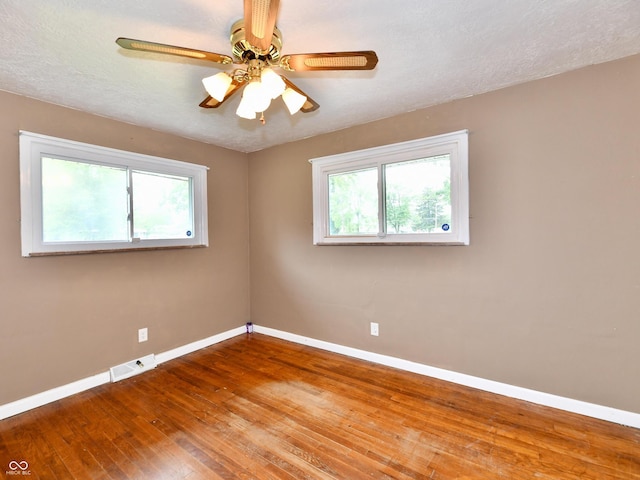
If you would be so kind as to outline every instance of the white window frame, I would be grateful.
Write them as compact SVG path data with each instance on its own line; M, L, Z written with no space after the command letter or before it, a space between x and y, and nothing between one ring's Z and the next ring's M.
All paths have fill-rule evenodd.
M24 131L19 131L20 155L21 221L22 256L26 257L33 256L114 251L148 249L208 247L207 182L207 167L200 165L130 152L73 141ZM47 156L82 162L159 174L187 177L191 178L194 229L193 236L185 239L146 239L132 238L131 232L127 241L73 242L43 242L42 185L42 158Z
M408 245L469 245L469 190L468 167L468 130L461 130L456 132L388 145L334 155L316 158L309 160L312 165L313 199L313 245ZM385 231L386 225L384 209L384 165L432 157L444 154L450 154L451 176L451 229L446 232L422 233L390 233ZM329 228L329 175L376 167L378 172L379 232L375 235L331 235Z

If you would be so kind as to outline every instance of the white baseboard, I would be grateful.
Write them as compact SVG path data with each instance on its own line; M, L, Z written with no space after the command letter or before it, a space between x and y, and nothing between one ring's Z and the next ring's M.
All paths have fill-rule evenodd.
M9 403L4 405L0 406L0 420L16 415L58 400L110 382L110 373L107 371L93 376L89 377L58 387Z
M171 350L161 353L156 355L156 360L158 364L160 364L201 349L234 337L243 333L246 333L246 326L241 326L221 333Z
M111 378L109 370L90 377L89 377L58 387L0 406L0 420L13 416L61 399L90 389L106 383L110 383ZM173 349L159 354L154 357L158 365L159 364L187 354L220 342L246 332L245 326L243 326Z
M360 359L443 380L454 383L534 403L631 427L640 428L640 414L559 396L472 376L393 357L357 349L298 335L254 324L254 332L263 334Z
M572 399L485 379L401 359L298 335L253 324L254 332L372 362L478 389L526 401L623 425L640 428L640 414ZM110 382L110 375L107 371L83 379L0 406L0 420L16 415L52 402ZM246 327L242 326L156 355L156 362L160 364L231 338L246 332Z

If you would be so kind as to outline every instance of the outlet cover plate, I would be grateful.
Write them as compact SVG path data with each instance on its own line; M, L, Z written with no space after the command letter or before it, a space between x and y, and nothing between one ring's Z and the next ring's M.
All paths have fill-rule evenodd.
M373 336L379 336L379 324L374 322L371 322L370 325L370 334Z
M139 343L146 342L148 339L148 328L143 328L138 330L138 341Z

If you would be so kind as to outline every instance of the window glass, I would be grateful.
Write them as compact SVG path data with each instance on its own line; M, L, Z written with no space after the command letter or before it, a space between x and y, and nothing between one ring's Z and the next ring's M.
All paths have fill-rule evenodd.
M385 197L386 233L400 234L441 232L451 228L451 215L450 158L449 154L427 158L384 165L386 193Z
M193 234L193 221L190 188L191 183L188 177L177 177L144 172L134 171L132 175L132 190L134 198L134 237L144 239L175 238L190 238Z
M43 242L83 242L106 241L126 241L128 237L128 225L127 174L126 169L55 158L42 157L42 202Z
M329 226L331 235L375 235L378 231L377 169L372 168L358 171L333 174L328 176L329 186Z

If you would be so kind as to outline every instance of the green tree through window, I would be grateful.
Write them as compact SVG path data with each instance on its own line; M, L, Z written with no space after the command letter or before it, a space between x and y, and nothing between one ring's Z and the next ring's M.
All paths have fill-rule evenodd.
M331 235L376 234L378 230L377 169L367 169L359 171L329 175L329 189L330 231Z
M432 232L442 228L445 224L450 226L451 222L450 195L450 181L446 180L443 188L439 190L435 190L426 188L419 199L416 214L413 225L414 231L425 232Z
M386 195L385 200L387 233L429 233L441 230L443 224L450 224L451 220L450 171L450 163L448 154L439 156L385 165L385 177Z

